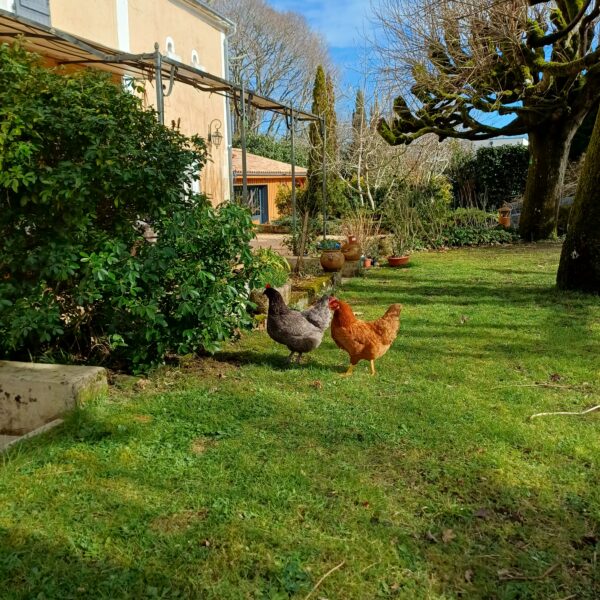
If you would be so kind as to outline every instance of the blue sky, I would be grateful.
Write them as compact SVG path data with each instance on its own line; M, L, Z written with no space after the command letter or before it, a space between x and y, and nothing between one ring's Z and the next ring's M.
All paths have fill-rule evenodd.
M359 78L360 62L363 53L361 47L365 43L360 41L364 31L369 31L372 27L369 17L371 8L369 0L269 0L269 4L279 11L293 11L303 15L314 30L320 32L324 37L328 45L332 58L339 69L342 88L356 84Z
M312 29L321 33L327 42L331 56L339 70L340 79L339 83L342 90L348 92L353 88L363 85L363 64L365 53L365 36L372 37L373 29L371 0L267 0L273 8L282 11L291 11L304 15ZM506 124L513 117L502 117L495 114L482 116L483 121L498 127ZM354 104L354 94L350 93L347 98L338 98L338 111L352 111Z

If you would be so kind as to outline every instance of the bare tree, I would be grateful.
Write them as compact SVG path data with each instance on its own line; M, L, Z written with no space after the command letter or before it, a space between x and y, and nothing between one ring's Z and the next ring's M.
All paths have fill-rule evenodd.
M325 42L318 34L311 30L303 16L293 12L280 12L272 8L263 0L215 0L214 7L236 23L236 32L229 40L230 57L242 57L232 61L230 67L232 80L240 85L243 81L246 88L251 89L264 96L270 97L299 108L304 108L310 104L314 75L319 64L326 66L330 63ZM275 134L282 125L282 118L272 113L260 114L252 108L246 118L249 131ZM239 131L240 116L235 115L235 130Z
M390 105L389 98L372 78L368 86L365 78L365 87L355 91L355 105L351 118L344 119L339 125L342 148L337 161L330 160L331 166L342 179L348 192L357 199L360 208L376 209L378 196L399 189L406 183L419 183L444 172L449 162L449 149L446 143L440 143L434 135L425 135L410 146L391 146L377 133L377 125L382 116L380 107Z
M531 159L520 226L522 237L540 239L552 234L571 140L586 114L600 96L600 53L597 28L600 21L600 0L559 0L551 4L542 0L378 0L378 16L383 74L401 95L394 102L395 119L390 123L382 122L379 130L390 144L407 144L426 133L434 133L440 138L489 139L498 135L529 134Z

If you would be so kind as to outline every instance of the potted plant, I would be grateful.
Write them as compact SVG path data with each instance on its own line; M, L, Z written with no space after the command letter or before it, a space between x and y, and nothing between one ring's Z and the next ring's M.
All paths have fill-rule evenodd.
M347 243L342 246L342 251L345 255L346 261L355 261L360 259L364 255L369 257L368 248L377 237L379 232L380 221L379 217L370 210L365 208L353 208L344 217L341 223L341 232L346 235L348 239Z
M360 259L361 255L361 247L359 244L355 235L348 235L348 241L341 248L342 253L343 253L346 261L356 261Z
M409 249L403 236L394 234L390 236L381 239L379 245L379 250L382 256L387 256L388 265L394 267L405 265L409 260L408 250Z
M320 262L324 271L329 272L336 272L341 270L344 264L345 260L344 254L341 251L341 245L338 241L323 239L318 245L318 249L321 250Z
M410 198L406 193L401 193L396 196L389 198L385 207L385 213L387 224L391 234L384 243L387 246L382 250L382 255L387 256L389 266L396 267L406 265L409 261L409 253L415 246L417 242L417 232L419 224L419 218L417 213L410 203Z
M389 267L398 267L406 265L410 260L409 250L404 239L394 236L392 239L392 253L387 258Z

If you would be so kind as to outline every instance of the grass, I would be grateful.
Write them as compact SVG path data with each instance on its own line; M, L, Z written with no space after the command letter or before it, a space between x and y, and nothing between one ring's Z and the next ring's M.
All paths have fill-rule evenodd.
M407 598L588 599L600 597L598 554L600 547L600 444L598 412L584 418L559 416L528 421L527 416L542 411L584 409L600 401L600 300L556 291L553 286L560 248L553 245L418 254L409 270L378 269L351 281L338 293L367 318L379 316L390 302L403 302L402 329L393 349L378 362L378 375L372 379L364 362L350 379L339 378L348 361L328 337L306 365L286 367L287 352L258 331L246 336L213 359L189 362L178 370L165 370L133 387L122 380L107 399L90 404L73 415L62 429L19 445L0 459L0 598L159 598L256 599L305 598L330 569L342 565L325 578L310 598L337 599Z

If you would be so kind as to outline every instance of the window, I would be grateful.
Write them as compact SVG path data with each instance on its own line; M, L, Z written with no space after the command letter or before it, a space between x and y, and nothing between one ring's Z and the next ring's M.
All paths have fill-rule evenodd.
M130 75L123 75L122 79L122 83L123 89L129 93L134 94L135 92L135 84L136 86L135 78Z
M191 59L191 65L195 68L199 69L200 70L205 70L203 65L201 64L200 64L198 52L196 50L192 50Z
M166 53L169 55L174 55L175 53L175 44L172 38L167 36L166 41Z

